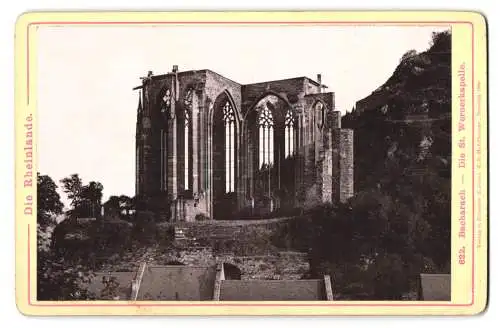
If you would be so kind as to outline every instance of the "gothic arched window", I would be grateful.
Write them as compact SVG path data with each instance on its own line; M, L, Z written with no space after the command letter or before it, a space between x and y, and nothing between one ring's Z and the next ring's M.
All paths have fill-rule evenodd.
M162 100L161 113L165 115L170 115L170 118L173 118L173 114L171 111L171 93L169 89L168 88L165 92L164 97L163 95Z
M190 187L190 183L189 185L190 177L189 170L190 166L189 155L190 149L189 144L190 146L190 138L189 140L192 117L191 118L192 101L193 95L192 90L188 90L185 97L184 102L184 189L189 191Z
M225 187L226 193L230 192L234 192L235 184L235 120L235 116L234 111L232 107L228 101L223 108L223 117L225 133L225 177L226 185Z
M324 117L325 115L324 110L324 106L322 102L318 101L315 106L316 113L315 114L315 118L317 126L320 130L323 127L324 123Z
M261 167L264 165L269 166L273 164L274 158L274 123L272 113L270 109L266 105L260 112L258 119L259 133L259 166Z
M285 158L287 158L295 154L295 144L294 140L295 134L294 135L295 129L295 123L292 111L291 109L288 109L285 118Z

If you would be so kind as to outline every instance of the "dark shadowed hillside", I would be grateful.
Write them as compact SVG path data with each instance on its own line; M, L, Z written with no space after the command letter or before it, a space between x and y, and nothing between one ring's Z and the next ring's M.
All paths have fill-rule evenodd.
M355 189L357 193L376 191L389 196L394 203L404 205L412 216L416 216L425 228L425 238L415 244L416 249L425 256L430 256L439 267L445 266L449 261L450 243L451 132L451 32L433 33L429 49L421 54L411 50L403 55L392 76L380 87L371 94L358 102L355 109L343 117L343 127L354 129L355 141L354 149L355 159Z
M427 51L417 54L413 49L404 54L399 64L387 82L367 97L357 102L355 109L344 116L342 121L343 127L355 129L355 178L357 191L367 188L386 186L390 187L402 176L421 176L426 170L443 178L449 183L451 148L451 34L444 32L433 34L431 47Z
M450 273L451 179L451 34L447 32L433 33L428 51L420 53L411 50L404 54L389 79L370 95L358 102L355 109L342 118L342 127L354 129L354 195L347 203L322 206L308 212L301 220L297 220L278 233L275 239L288 241L295 247L308 249L311 276L331 275L339 299L401 300L415 298L417 277L422 273Z

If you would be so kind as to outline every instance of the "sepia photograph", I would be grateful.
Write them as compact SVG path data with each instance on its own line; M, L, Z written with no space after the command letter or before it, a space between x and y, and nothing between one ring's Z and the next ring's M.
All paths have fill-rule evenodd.
M152 25L39 25L36 31L36 120L36 184L36 301L45 301L441 301L451 302L452 234L452 159L452 82L460 72L452 71L452 29L450 24L358 25L242 24Z

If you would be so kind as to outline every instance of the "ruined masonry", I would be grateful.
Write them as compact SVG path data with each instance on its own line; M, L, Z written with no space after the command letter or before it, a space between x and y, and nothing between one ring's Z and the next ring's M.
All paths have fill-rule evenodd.
M303 77L243 85L209 70L185 71L180 73L175 65L171 73L155 76L151 71L142 80L142 84L134 89L140 91L136 131L136 195L147 202L149 206L170 221L194 221L196 217L219 220L261 216L281 210L312 207L320 203L344 202L353 195L353 130L341 129L341 115L335 108L334 92L324 92L327 87L321 83L321 74L315 80Z

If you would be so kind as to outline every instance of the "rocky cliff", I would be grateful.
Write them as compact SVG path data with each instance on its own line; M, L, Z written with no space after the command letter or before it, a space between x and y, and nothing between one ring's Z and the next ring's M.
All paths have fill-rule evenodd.
M427 171L433 171L443 177L449 177L450 171L451 143L451 34L448 32L434 33L429 49L419 54L412 50L404 54L391 77L381 86L371 94L358 102L352 112L346 114L342 120L343 127L355 129L355 178L357 190L379 186L392 180L399 175L420 175Z
M416 246L418 252L430 257L446 271L450 259L451 185L451 36L450 32L433 33L430 48L420 54L410 50L404 54L391 77L369 96L357 102L356 107L342 118L343 127L354 129L354 177L356 194L376 191L390 198L395 207L405 207L405 219L418 218L418 226L426 228L419 233L425 236Z

